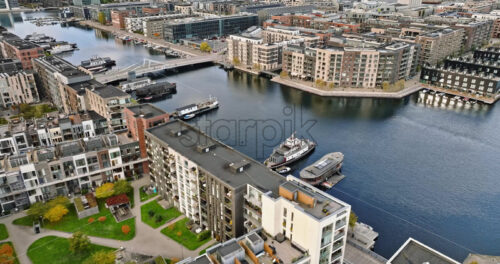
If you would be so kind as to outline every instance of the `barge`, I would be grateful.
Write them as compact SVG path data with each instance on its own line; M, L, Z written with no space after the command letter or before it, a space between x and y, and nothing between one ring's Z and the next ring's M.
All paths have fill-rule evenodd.
M293 134L277 147L273 151L269 158L265 160L264 164L271 169L275 169L295 162L301 159L306 156L314 150L316 146L316 143L308 139L300 139L295 136L295 132Z

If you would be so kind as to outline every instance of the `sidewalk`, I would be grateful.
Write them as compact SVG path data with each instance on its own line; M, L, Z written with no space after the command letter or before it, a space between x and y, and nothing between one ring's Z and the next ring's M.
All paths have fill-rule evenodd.
M411 82L409 86L400 91L396 92L390 92L376 91L364 89L354 89L341 90L338 88L331 91L322 90L296 81L282 78L278 76L271 79L271 81L294 88L321 96L336 97L353 97L376 98L393 98L397 99L402 98L420 90L424 88L417 82Z
M123 247L132 252L146 255L155 256L161 255L162 257L183 259L187 257L191 257L198 256L199 251L213 244L213 239L196 250L189 250L161 233L161 229L170 224L185 217L181 216L168 222L156 229L154 229L141 221L140 206L157 198L153 198L140 203L139 187L149 184L149 178L145 177L133 182L135 200L135 205L132 211L136 218L136 236L131 240L125 241L89 236L91 242L97 244L115 248ZM23 212L1 219L0 222L6 224L9 234L9 238L4 241L11 241L13 244L21 264L25 264L32 263L27 256L27 250L32 243L38 239L47 236L58 236L67 238L71 236L71 233L45 229L39 234L34 234L32 227L20 226L12 224L13 220L26 215Z

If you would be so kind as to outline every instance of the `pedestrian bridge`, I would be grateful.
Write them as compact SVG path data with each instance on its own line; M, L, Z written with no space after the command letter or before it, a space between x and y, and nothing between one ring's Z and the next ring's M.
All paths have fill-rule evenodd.
M148 59L144 59L143 64L134 64L124 68L115 68L106 72L94 75L95 79L100 82L104 84L120 80L128 79L127 78L130 72L135 72L135 76L140 76L149 73L157 72L165 70L175 69L175 68L206 63L211 62L215 62L219 60L219 55L209 55L205 56L199 56L187 58L168 60L164 62L156 61Z

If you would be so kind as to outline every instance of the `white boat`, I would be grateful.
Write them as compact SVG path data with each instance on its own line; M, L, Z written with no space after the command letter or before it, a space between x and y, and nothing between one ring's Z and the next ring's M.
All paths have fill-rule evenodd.
M291 170L291 168L289 167L284 166L277 168L276 171L277 172L280 174L284 174L290 172Z
M189 114L185 115L181 118L184 120L188 120L193 118L197 115L193 114Z
M50 51L51 54L58 54L66 52L72 51L74 50L73 46L72 46L68 44L66 45L60 45L53 47Z

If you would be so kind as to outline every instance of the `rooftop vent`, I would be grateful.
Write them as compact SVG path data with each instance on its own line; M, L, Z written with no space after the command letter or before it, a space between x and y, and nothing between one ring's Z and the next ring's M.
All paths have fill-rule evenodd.
M250 162L246 160L243 160L239 162L231 163L230 162L229 167L233 173L240 173L244 171L244 170L249 168L250 166Z
M171 129L170 131L170 135L176 137L180 137L181 135L186 133L187 131L187 129L183 127L181 127L177 129Z
M212 150L215 149L216 145L214 143L210 142L209 143L203 144L201 144L197 145L197 151L200 153L207 153Z

